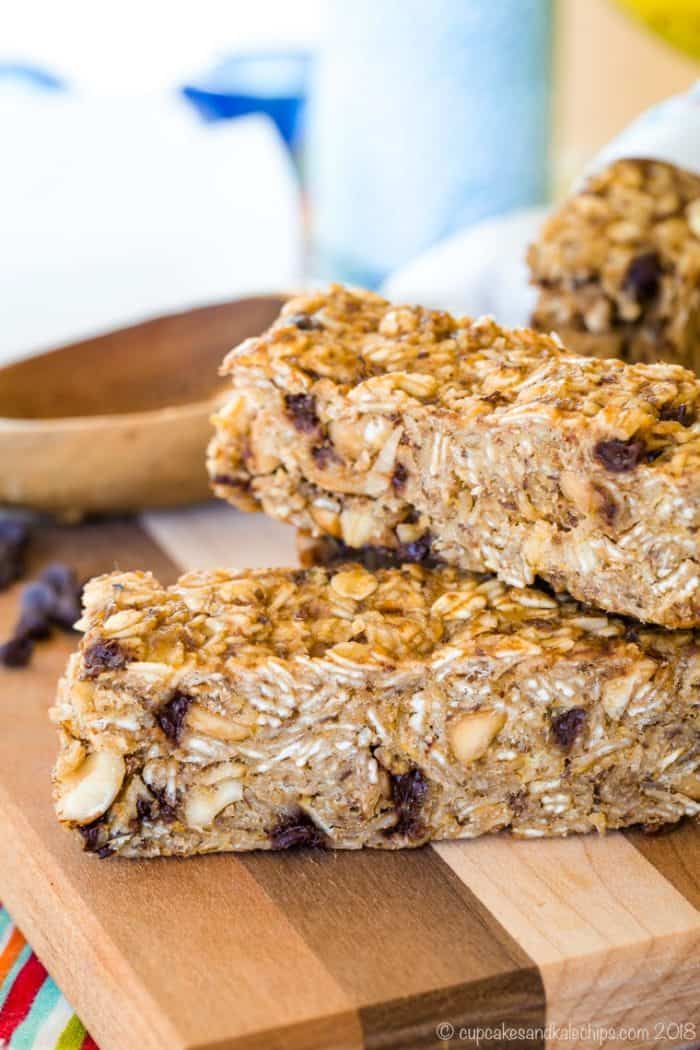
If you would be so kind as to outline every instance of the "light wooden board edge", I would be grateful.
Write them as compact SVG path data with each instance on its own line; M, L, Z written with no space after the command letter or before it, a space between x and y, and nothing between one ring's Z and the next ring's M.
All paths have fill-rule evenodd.
M620 834L535 843L496 837L475 841L436 845L432 847L538 966L544 982L547 1002L548 1050L591 1050L609 1045L600 1032L638 1028L640 1037L626 1040L627 1047L668 1048L681 1043L674 1035L678 1022L694 1025L700 1043L700 912ZM175 562L205 568L221 565L242 569L251 563L240 537L250 534L246 516L224 507L204 507L190 513L186 529L177 515L144 516L142 523ZM257 516L274 549L277 542L282 556L271 563L283 563L292 551L292 531ZM661 991L666 1029L659 1028L654 1010ZM203 534L212 539L203 550L196 537ZM566 1025L580 1029L580 1037L572 1037ZM597 1030L586 1036L587 1025Z

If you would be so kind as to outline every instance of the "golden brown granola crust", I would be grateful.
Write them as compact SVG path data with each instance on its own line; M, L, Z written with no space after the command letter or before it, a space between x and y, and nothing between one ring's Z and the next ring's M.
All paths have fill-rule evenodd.
M671 361L700 372L700 177L666 163L635 159L618 161L589 179L582 190L570 198L547 220L537 241L530 248L528 256L532 282L540 288L532 325L544 331L557 331L567 346L579 352L603 357L618 356L630 361Z
M487 317L476 322L417 307L394 306L375 295L336 287L292 300L269 331L230 353L223 368L233 379L234 395L218 415L207 461L215 492L243 509L261 509L316 535L330 534L353 548L373 547L394 549L405 559L420 560L426 553L467 570L494 572L511 585L526 586L538 575L589 604L671 627L694 627L700 623L700 383L691 373L671 364L627 365L617 360L598 360L567 353L556 340L529 330L504 330Z
M94 579L86 588L81 649L70 660L51 716L60 728L61 749L54 773L57 814L66 825L80 831L86 848L101 855L146 856L312 845L340 848L417 846L430 839L469 837L509 827L519 837L558 835L642 824L656 826L700 814L700 652L697 634L630 625L539 590L510 588L494 578L412 565L370 572L355 563L338 567L271 571L190 573L168 589L143 572Z

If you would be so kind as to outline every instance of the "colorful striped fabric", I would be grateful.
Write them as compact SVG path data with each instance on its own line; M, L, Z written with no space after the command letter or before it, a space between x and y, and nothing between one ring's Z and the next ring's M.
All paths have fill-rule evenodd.
M0 1049L5 1050L97 1050L96 1044L13 922L5 909L0 906Z

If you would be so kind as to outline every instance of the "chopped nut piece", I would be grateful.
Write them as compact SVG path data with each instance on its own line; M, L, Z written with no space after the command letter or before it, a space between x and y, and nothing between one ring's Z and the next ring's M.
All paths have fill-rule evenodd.
M251 728L238 722L212 712L198 704L193 704L186 713L187 725L191 730L225 741L242 741L251 735Z
M507 717L503 711L483 710L462 716L448 726L448 736L452 750L459 761L464 765L470 764L483 756L506 723Z
M238 779L223 780L216 784L209 787L205 786L196 787L191 790L185 802L185 818L189 826L196 830L200 830L210 827L220 813L230 804L241 800L243 796L243 787Z
M367 512L349 509L343 511L340 517L341 532L343 541L351 548L360 548L366 546L372 538L374 526L371 515Z
M114 801L122 785L126 769L123 757L118 753L106 750L92 752L73 774L67 776L59 786L59 795L56 807L59 819L81 825L88 824L105 814Z

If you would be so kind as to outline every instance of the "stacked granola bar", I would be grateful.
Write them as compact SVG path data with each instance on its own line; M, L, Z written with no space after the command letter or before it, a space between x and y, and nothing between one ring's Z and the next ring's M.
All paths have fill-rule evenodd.
M55 773L57 815L98 855L148 856L297 846L396 848L508 828L523 838L641 825L655 827L700 814L700 382L680 367L578 358L549 337L389 303L369 293L334 288L290 301L270 330L232 352L224 363L233 380L232 398L217 417L208 459L214 490L244 510L262 509L316 537L307 569L190 573L169 589L142 572L100 577L86 588L80 651L71 658L53 712L62 743Z
M532 280L539 292L532 325L542 331L557 331L568 347L581 353L639 361L664 360L679 363L700 373L700 177L669 164L648 160L619 160L587 181L582 190L569 198L546 222L537 241L531 246L528 256Z

